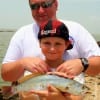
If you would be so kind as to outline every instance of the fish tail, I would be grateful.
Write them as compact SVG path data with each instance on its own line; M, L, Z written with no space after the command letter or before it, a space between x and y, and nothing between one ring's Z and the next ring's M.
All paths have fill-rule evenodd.
M16 93L14 90L15 89L11 86L3 86L1 89L3 99L7 99L7 100L14 96Z

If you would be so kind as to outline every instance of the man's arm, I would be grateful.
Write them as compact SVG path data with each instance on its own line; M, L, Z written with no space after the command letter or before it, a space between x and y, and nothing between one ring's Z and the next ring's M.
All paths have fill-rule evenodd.
M100 73L100 56L94 56L96 57L90 57L89 60L88 58L89 66L85 72L87 74L92 76L97 75Z
M21 66L19 61L13 61L15 62L11 62L3 64L2 63L1 74L2 78L6 81L17 81L15 80L19 79L19 77L21 77L24 73L24 68Z
M70 59L72 60L68 60L64 62L64 63L59 66L57 66L59 67L55 70L59 72L63 72L67 74L67 76L71 77L69 76L73 75L71 76L77 76L78 75L83 71L84 71L84 65L83 67L82 63L80 59ZM91 76L94 76L99 74L100 72L100 56L93 56L95 57L90 57L88 60L89 65L86 71L85 72L87 74Z
M24 58L23 58L19 60L13 62L9 62L2 65L1 74L2 74L2 78L7 81L15 81L19 79L24 73L25 69L26 70L33 73L46 73L48 70L48 66L45 62L45 61L39 58L35 57L26 57Z

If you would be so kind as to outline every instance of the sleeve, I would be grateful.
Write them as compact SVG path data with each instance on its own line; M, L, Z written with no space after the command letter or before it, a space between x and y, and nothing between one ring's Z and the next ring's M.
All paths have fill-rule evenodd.
M100 49L96 41L93 37L85 28L80 25L79 24L77 35L75 38L78 38L76 39L77 41L76 42L78 51L79 51L81 57L86 57L87 58L91 56L100 56Z
M15 33L10 42L5 56L3 60L3 63L11 62L16 60L20 58L21 58L23 51L21 47L22 47L22 42L23 44L22 38L22 34L23 30L20 29L20 30Z

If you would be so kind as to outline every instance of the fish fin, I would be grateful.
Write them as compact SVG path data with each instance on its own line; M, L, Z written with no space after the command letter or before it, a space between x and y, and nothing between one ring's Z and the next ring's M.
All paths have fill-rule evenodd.
M18 81L19 85L20 84L34 77L39 76L44 74L38 73L33 73L31 74L30 74L20 78Z
M2 93L6 94L7 93L11 93L12 89L12 86L2 86L1 89Z
M15 98L19 98L19 94L17 93L16 94L6 94L3 96L3 100L15 100ZM17 99L16 99L17 100ZM18 99L19 100L19 99Z
M15 95L15 93L13 93L12 89L14 88L11 86L2 86L1 88L1 92L4 100L5 98L7 100Z

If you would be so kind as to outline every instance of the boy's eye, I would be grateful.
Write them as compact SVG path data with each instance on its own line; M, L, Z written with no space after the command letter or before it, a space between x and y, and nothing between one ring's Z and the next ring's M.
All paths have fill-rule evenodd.
M56 43L56 45L61 45L61 43Z
M51 44L49 42L45 42L42 44L49 45Z

